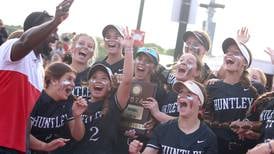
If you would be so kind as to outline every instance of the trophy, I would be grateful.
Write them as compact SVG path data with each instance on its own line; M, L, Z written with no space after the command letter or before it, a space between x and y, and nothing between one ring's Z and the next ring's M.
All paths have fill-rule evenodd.
M122 114L122 118L121 122L122 130L126 130L135 129L137 135L146 135L146 130L144 126L144 123L151 119L150 111L142 106L142 101L149 97L155 97L156 91L156 84L150 83L151 82L139 81L133 81L132 84L129 102L127 107Z

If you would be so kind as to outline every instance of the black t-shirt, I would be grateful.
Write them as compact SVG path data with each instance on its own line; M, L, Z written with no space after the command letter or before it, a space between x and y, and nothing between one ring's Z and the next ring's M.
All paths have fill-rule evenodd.
M53 100L50 96L47 95L45 91L42 91L41 95L37 101L34 107L30 117L31 121L31 134L38 139L44 142L49 142L53 140L61 137L64 138L70 138L70 133L69 129L67 125L68 121L69 118L72 117L72 113L71 108L73 100L71 96L69 99L65 101L61 101L57 102Z
M113 74L122 74L123 72L124 59L122 59L119 61L111 65L112 64L107 63L107 57L101 61L98 61L94 63L97 64L102 64L110 68L111 69Z
M116 95L112 95L106 103L108 103L108 110L106 115L103 115L102 112L104 104L104 101L93 102L89 102L87 110L83 113L82 118L85 125L85 134L83 139L79 142L74 143L69 147L65 147L70 150L68 152L72 154L112 154L113 146L117 139L118 129L120 117L121 109L120 111L119 105L117 101Z
M251 105L253 101L255 96L254 95L249 88L245 88L239 83L233 84L235 85L228 84L222 81L217 81L215 84L207 86L208 97L210 102L208 102L210 106L212 111L209 112L213 112L214 120L220 122L230 122L239 119L243 120L245 118L247 110L248 110Z
M274 139L274 100L271 100L269 103L268 101L264 109L261 113L260 116L260 120L263 124L263 134L264 140L269 139Z
M207 125L202 122L201 123L199 129L194 132L190 134L186 134L180 130L179 126L178 125L178 119L175 119L159 125L155 128L151 140L148 142L147 147L152 147L150 148L158 149L160 154L172 154L176 153L185 154L217 154L217 140L215 135L212 131Z
M212 85L208 85L207 88L208 96L209 100L206 105L207 105L207 111L205 112L209 112L212 114L214 121L222 123L225 122L231 122L239 119L242 120L246 117L246 113L252 104L255 97L253 93L251 92L250 88L246 88L244 87L239 83L233 84L235 85L228 84L222 81L217 81L216 83ZM228 141L239 141L238 137L238 135L228 128L217 128L215 127L211 129L214 131L218 138ZM244 143L246 140L244 141L240 141Z
M177 109L177 98L178 94L172 91L169 91L164 99L163 99L164 101L159 102L159 107L160 111L167 114L168 115L178 117L179 113Z
M89 69L88 67L87 69L77 74L75 82L75 86L72 93L73 96L82 96L84 98L89 98L90 96L90 92L88 87L87 78L88 73Z

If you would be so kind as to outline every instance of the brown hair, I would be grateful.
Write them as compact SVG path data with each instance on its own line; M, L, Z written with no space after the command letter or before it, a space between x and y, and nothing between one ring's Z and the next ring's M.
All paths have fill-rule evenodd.
M244 70L241 76L240 80L240 84L245 88L246 88L250 89L252 94L254 97L255 100L259 95L256 88L253 86L248 77L248 75L249 75L247 70Z
M71 67L67 64L59 62L55 62L50 64L49 64L46 69L45 72L44 82L45 84L45 88L48 88L51 80L56 80L60 79L63 75L69 72L72 72L76 74L76 71Z
M266 86L267 81L266 76L262 70L258 68L251 68L248 70L250 74L254 71L255 71L259 74L259 78L261 82L262 85L265 86Z

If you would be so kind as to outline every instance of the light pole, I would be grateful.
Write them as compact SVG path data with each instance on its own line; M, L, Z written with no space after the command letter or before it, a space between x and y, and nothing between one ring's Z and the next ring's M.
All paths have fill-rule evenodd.
M141 0L139 10L138 18L137 25L136 29L139 30L140 30L141 26L142 19L143 13L144 4L145 0Z
M190 8L191 0L182 0L180 11L179 24L179 26L177 36L176 45L174 55L174 61L175 61L179 58L182 53L183 43L183 35L186 31L187 26L188 22Z
M206 8L208 11L208 16L207 21L204 21L203 26L203 30L208 32L208 34L211 40L211 46L213 45L214 35L216 24L217 23L213 22L213 18L215 11L216 13L215 9L218 8L223 8L221 9L225 8L225 5L221 4L215 3L215 0L211 0L209 4L200 4L200 7ZM212 56L212 52L211 48L208 52L208 55L211 56Z

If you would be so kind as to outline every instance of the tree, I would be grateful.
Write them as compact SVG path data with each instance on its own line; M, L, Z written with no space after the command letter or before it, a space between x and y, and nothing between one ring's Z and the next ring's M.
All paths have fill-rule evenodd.
M15 26L16 25L5 25L5 27L8 33L9 34L17 30L22 29L23 29L23 27L19 25Z

